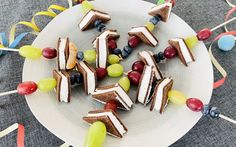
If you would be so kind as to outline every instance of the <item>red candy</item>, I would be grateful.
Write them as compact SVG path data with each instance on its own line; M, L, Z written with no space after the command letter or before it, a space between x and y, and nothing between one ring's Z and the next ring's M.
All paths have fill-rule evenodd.
M112 101L107 102L104 107L105 110L113 110L115 113L117 109L117 102L114 100L110 100Z
M203 109L203 105L202 101L196 98L189 98L188 100L187 98L186 104L189 109L195 112L198 112L202 110Z
M110 51L112 51L117 48L117 44L115 40L109 40L108 43L108 47Z
M177 55L177 51L174 47L170 46L168 47L164 50L164 54L165 58L170 59L176 56Z
M97 68L96 70L97 76L98 81L99 80L104 79L107 75L108 74L106 69L104 68Z
M130 37L130 38L128 42L128 45L132 48L138 47L136 46L140 43L140 39L138 38L139 37L134 36Z
M18 85L17 90L17 92L21 95L29 95L33 93L37 90L37 84L35 82L29 81L25 81L27 82L24 82Z
M44 48L42 52L43 56L48 59L52 59L56 57L57 55L57 50L55 48L47 47L48 48Z
M132 71L128 73L128 77L131 83L135 85L139 85L140 77L141 79L141 74L139 72L135 71Z
M144 62L140 61L137 61L133 63L132 68L133 71L138 71L136 72L142 73L144 68L144 64L145 66Z
M198 40L203 41L208 39L208 37L209 39L212 34L212 31L210 29L206 28L202 30L197 33Z

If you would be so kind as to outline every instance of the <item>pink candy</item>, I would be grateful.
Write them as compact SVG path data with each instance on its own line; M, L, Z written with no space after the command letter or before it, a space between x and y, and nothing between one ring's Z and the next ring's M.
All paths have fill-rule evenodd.
M196 98L189 98L188 100L187 98L186 104L189 109L195 112L198 112L202 110L203 106L203 105L202 101Z
M17 92L21 95L29 95L33 93L37 90L37 84L35 82L29 81L25 81L27 82L24 82L18 85L17 90Z

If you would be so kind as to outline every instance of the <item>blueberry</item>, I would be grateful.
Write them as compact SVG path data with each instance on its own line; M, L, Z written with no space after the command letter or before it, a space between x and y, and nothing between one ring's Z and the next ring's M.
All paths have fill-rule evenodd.
M118 48L117 48L113 50L113 53L116 55L120 55L121 54L121 50Z
M71 85L74 85L76 82L76 76L75 75L71 75L70 78Z
M101 20L97 20L94 22L94 26L97 27L103 22Z
M129 54L131 54L133 50L130 46L126 46L122 49Z
M157 56L158 56L160 60L164 60L165 58L164 53L163 52L159 52Z
M105 29L106 29L106 25L103 23L101 23L98 27L97 25L97 29L100 33L101 32Z
M161 20L159 16L156 16L152 17L149 21L155 25Z
M124 60L126 58L130 55L124 50L122 50L121 55Z
M80 62L81 61L84 59L84 53L81 51L80 50L77 54L77 58Z
M201 111L204 116L208 115L210 110L211 109L209 105L204 105L202 111Z
M161 60L159 56L157 55L159 54L154 54L153 56L156 62L156 63L160 63Z
M210 110L209 115L213 118L218 118L220 113L218 109L216 108L218 107L212 107Z
M82 74L78 73L75 75L76 80L75 80L77 84L82 84L83 82L83 78Z

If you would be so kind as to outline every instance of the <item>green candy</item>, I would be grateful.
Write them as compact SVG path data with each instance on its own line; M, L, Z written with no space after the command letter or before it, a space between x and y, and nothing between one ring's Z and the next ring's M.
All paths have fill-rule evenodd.
M84 60L89 63L94 63L96 60L96 51L94 50L88 50L84 52Z
M120 62L120 57L116 55L112 54L108 56L108 63L111 64L115 64Z
M42 91L43 92L48 92L52 90L56 87L57 83L57 81L53 78L45 78L47 79L43 79L39 81L37 85L38 85L38 89Z
M128 77L122 77L118 82L123 89L127 92L129 91L130 87L130 81Z
M19 54L22 56L26 58L32 59L36 59L40 58L42 54L42 50L40 48L36 48L31 46L24 46L19 49Z
M107 67L108 75L111 77L121 77L119 76L123 75L124 69L122 65L120 64L113 64Z
M84 147L102 147L103 142L104 143L106 136L106 127L104 123L99 121L98 121L94 123L90 126L87 136L86 137L86 138L85 142Z

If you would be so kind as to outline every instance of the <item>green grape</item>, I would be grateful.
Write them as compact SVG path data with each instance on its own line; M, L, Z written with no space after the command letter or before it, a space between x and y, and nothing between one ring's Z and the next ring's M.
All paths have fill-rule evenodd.
M82 2L82 8L83 12L82 10L83 14L85 14L92 9L94 9L94 6L86 0Z
M108 75L111 77L121 77L119 76L123 75L124 69L122 65L120 64L113 64L107 67Z
M90 126L87 136L86 137L86 138L85 142L84 147L102 147L103 142L104 143L106 136L106 127L104 123L99 121L98 121L94 123Z
M111 64L116 64L120 62L120 60L119 56L115 55L116 54L112 54L108 56L108 63Z
M122 77L118 82L123 89L127 92L129 91L130 87L130 81L128 77Z
M30 46L24 46L19 49L19 54L24 57L27 58L32 59L36 59L40 58L42 54L42 50L41 49Z
M57 81L53 78L45 78L47 79L43 79L39 81L37 85L38 85L39 90L41 90L43 92L48 92L52 90L56 87L57 83Z
M182 105L186 103L187 98L182 92L175 90L170 90L168 93L168 97L171 102L178 105Z
M94 50L88 50L84 52L84 60L89 63L94 63L96 60L96 51Z

